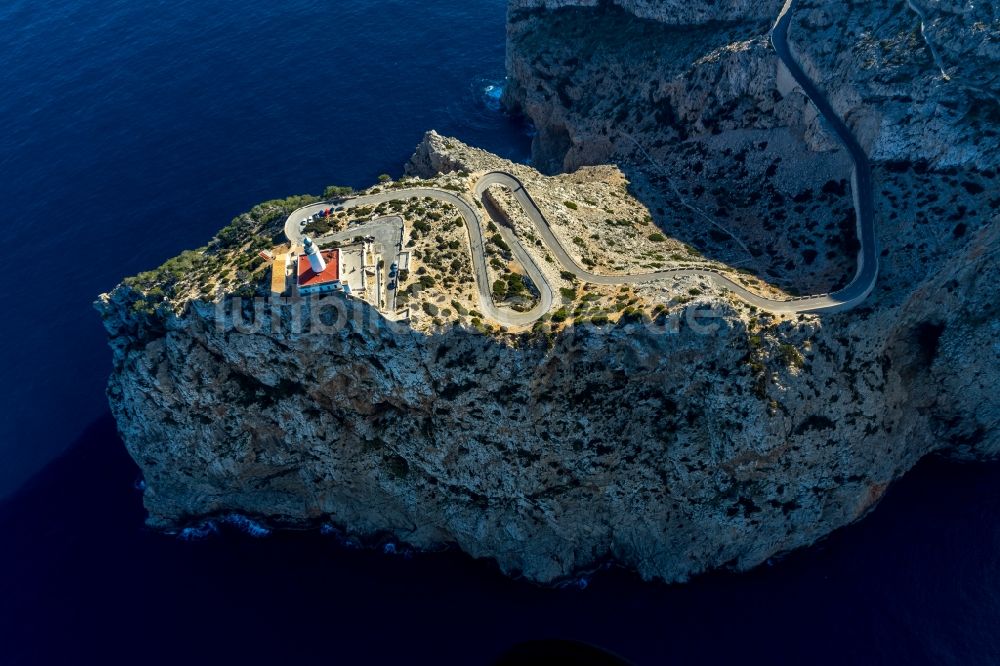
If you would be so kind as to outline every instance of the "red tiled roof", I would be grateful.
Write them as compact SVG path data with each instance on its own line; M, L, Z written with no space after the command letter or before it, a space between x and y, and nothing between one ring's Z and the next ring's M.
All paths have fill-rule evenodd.
M322 255L326 261L326 267L324 271L318 274L313 271L309 263L307 256L303 254L298 257L298 287L317 286L339 281L339 249L321 250Z

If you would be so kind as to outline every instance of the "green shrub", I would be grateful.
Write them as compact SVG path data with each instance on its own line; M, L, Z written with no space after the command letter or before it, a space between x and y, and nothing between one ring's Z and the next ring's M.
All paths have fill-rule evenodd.
M663 234L658 232L654 232L648 236L648 239L653 242L663 242L667 240L667 239Z
M568 208L572 210L578 210L578 206L579 205L574 202L570 201L564 201L564 205Z
M524 277L518 274L512 274L507 277L507 290L508 294L514 296L523 294L528 289Z
M503 239L499 233L497 233L490 237L489 241L498 248L504 253L506 254L510 252L510 248L507 244Z
M790 344L782 344L779 348L779 358L786 366L799 368L803 367L805 362L804 358L797 348Z
M329 186L324 189L323 196L324 199L332 199L350 196L353 192L353 188L348 186Z
M306 235L316 238L320 237L334 230L334 226L330 218L321 218L312 221L305 226L302 232Z

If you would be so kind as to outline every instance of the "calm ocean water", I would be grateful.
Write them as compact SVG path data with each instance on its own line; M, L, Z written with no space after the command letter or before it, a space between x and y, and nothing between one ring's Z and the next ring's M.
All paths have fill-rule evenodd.
M320 1L142 0L10 0L0 4L0 200L4 205L5 242L0 248L0 264L14 270L2 295L5 324L0 331L0 404L0 497L14 488L107 409L103 393L110 362L100 324L90 302L125 276L154 267L184 249L199 246L236 215L265 199L321 190L329 184L368 185L382 172L398 174L426 130L433 128L515 159L526 159L529 142L523 128L497 112L487 86L503 82L505 0L474 0L419 3L397 0Z
M454 553L406 556L351 549L321 535L280 535L254 540L231 531L194 544L145 532L133 467L117 439L102 392L111 363L91 300L121 279L202 242L235 215L262 199L320 190L327 184L365 185L382 172L397 173L426 129L434 128L514 159L527 158L525 129L496 111L494 88L503 78L504 0L443 0L427 3L380 0L241 2L218 0L9 0L0 7L0 200L5 204L1 264L12 272L5 289L0 366L0 497L69 446L69 451L0 508L0 663L276 663L377 661L481 664L519 641L543 638L582 640L614 651L638 663L994 664L1000 662L1000 467L926 463L895 488L871 518L806 552L744 576L715 575L681 587L648 586L617 570L598 574L585 589L550 590L505 580L491 566Z

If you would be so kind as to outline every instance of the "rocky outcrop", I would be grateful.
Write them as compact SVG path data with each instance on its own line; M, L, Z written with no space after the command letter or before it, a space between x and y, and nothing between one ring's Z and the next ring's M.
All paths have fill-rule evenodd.
M901 34L896 57L891 90L883 68L857 69L865 12L883 12L879 30L903 29L907 8L867 2L844 7L805 1L791 33L805 68L831 89L833 102L883 162L874 165L882 271L877 288L863 308L834 316L775 317L689 281L603 293L616 315L570 326L547 320L518 333L486 325L462 303L422 300L420 325L389 322L365 303L350 299L245 301L261 268L249 261L300 201L271 202L238 219L200 254L188 255L102 296L97 305L110 336L114 365L108 394L123 440L145 476L150 525L169 530L236 513L275 527L334 527L367 540L397 539L423 549L453 544L474 556L492 558L505 573L548 583L614 559L649 578L676 582L721 566L742 570L817 540L866 514L893 482L924 456L937 453L971 461L1000 456L999 344L1000 202L988 116L975 134L971 106L948 107L949 82L910 69L921 42ZM435 134L428 134L406 169L425 178L451 172L438 186L460 191L475 174L502 167L515 173L580 250L652 240L652 223L682 239L686 228L734 247L709 259L765 255L768 238L798 230L782 240L791 257L773 257L765 274L793 281L800 265L853 252L845 166L807 103L784 76L763 35L775 3L676 3L537 0L511 3L508 101L536 120L536 164L551 172L609 160L622 164L550 178ZM403 217L423 215L420 251L465 252L455 217L411 201ZM940 5L929 38L979 25ZM569 307L585 310L576 282L547 267ZM957 63L951 80L964 79L970 100L992 81ZM467 287L461 260L429 276ZM842 30L843 49L828 53L823 37ZM530 244L530 228L514 215L510 226ZM964 54L993 59L986 39ZM671 191L680 203L656 200L656 188ZM682 260L698 252L671 238ZM463 315L445 318L449 304Z
M968 4L968 10L950 15L941 3L922 36L920 15L912 11L905 2L880 2L845 6L812 0L804 0L795 14L791 37L802 62L828 93L839 113L852 125L874 160L921 160L939 168L971 164L982 169L997 166L1000 141L1000 100L995 73L1000 67L1000 54L990 44L1000 38L1000 28L990 4Z
M636 152L636 144L660 159L677 139L692 139L750 127L793 127L816 149L832 149L811 107L789 87L781 85L781 70L765 36L778 13L778 3L729 3L720 9L701 3L664 3L599 3L531 2L532 11L512 0L508 33L508 69L511 81L504 95L507 106L528 116L538 128L533 159L544 171L572 170L581 165L617 161L641 163L645 156ZM920 15L905 3L887 0L846 5L828 0L801 0L794 11L790 42L808 73L816 80L876 160L923 160L937 167L972 165L985 169L996 165L1000 147L1000 94L995 73L1000 70L1000 29L992 3L929 3L922 35ZM705 25L705 10L718 22Z
M249 302L191 300L152 312L134 305L149 297L125 284L97 303L111 338L115 362L108 395L124 441L144 473L150 525L173 529L218 516L241 514L278 528L331 525L369 541L390 537L424 549L452 543L474 556L494 558L504 572L547 583L614 559L647 577L675 582L717 567L748 568L789 549L806 545L865 514L898 476L932 451L969 459L997 456L1000 401L995 393L1000 315L994 298L1000 225L970 225L948 258L928 264L912 289L891 279L872 308L832 317L772 318L729 299L704 296L678 300L664 284L645 287L645 298L663 302L654 319L485 335L468 326L450 325L420 331L387 321L362 301L337 298L322 305L297 300L261 303L251 326ZM411 163L470 168L488 156L430 135Z

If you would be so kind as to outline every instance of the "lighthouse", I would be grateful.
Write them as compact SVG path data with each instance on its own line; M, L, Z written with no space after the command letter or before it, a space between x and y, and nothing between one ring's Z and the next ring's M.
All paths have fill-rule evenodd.
M312 271L318 275L323 273L326 268L326 262L322 254L309 237L304 237L304 245L305 253Z
M340 281L340 250L336 248L321 251L309 237L303 238L304 254L298 255L298 293L302 295L342 290L343 286Z

